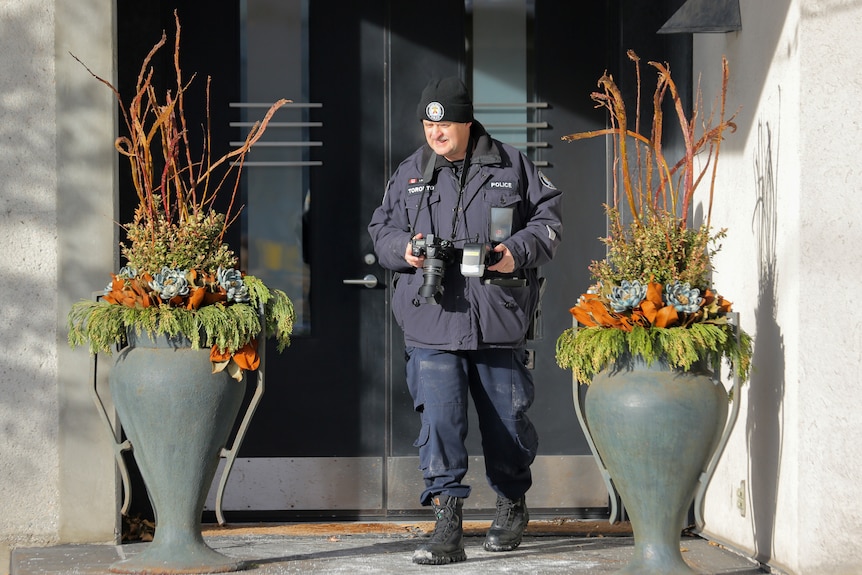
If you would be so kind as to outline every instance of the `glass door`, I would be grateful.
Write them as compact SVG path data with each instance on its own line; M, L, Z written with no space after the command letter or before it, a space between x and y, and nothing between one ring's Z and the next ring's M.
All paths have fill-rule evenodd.
M606 234L603 207L608 187L605 142L565 144L562 135L604 127L604 117L588 97L604 69L626 69L624 48L634 48L661 59L670 50L647 29L651 20L659 27L670 10L628 0L589 4L543 0L444 0L434 4L381 0L352 3L330 0L243 0L237 13L238 83L229 103L231 140L237 142L273 101L286 97L294 102L278 112L264 139L253 149L245 168L241 258L247 271L288 292L300 314L292 345L280 355L268 347L265 360L266 393L255 415L225 491L224 510L229 520L283 520L306 517L363 517L426 516L417 503L422 481L414 442L419 424L406 388L402 335L388 307L391 274L378 265L365 227L396 165L425 141L415 115L417 97L430 77L461 76L473 92L477 117L495 137L521 148L564 193L564 240L554 262L541 271L547 281L536 338L530 341L537 395L531 414L541 438L530 499L535 515L603 516L609 501L602 478L578 424L573 404L571 375L557 367L554 355L555 338L572 323L568 310L589 281L587 265L604 254L598 238ZM475 490L466 505L475 513L492 512L495 497L485 483L477 421L467 442L473 458L468 478ZM203 50L217 51L211 36L202 41Z
M422 481L414 442L419 426L404 383L403 339L388 307L391 274L378 265L365 227L396 164L425 141L415 116L416 98L431 76L461 75L473 91L477 117L495 137L519 147L562 189L573 188L585 171L597 179L594 188L575 191L580 202L568 202L567 211L589 215L590 223L570 228L559 259L542 272L548 279L541 324L531 346L538 397L531 413L539 428L541 446L530 498L534 512L593 513L608 506L603 482L581 432L573 409L571 377L554 364L555 337L570 321L571 285L586 285L587 245L604 232L601 208L606 180L596 165L603 167L604 147L571 155L557 143L561 135L581 128L570 117L592 110L591 101L569 102L568 94L542 91L552 69L539 60L556 58L538 37L560 14L524 0L445 0L434 7L434 34L416 24L428 20L427 8L417 3L381 1L349 6L335 0L245 0L240 3L240 97L231 104L238 139L270 104L283 96L294 101L279 112L244 167L243 262L249 272L286 291L297 305L298 321L292 345L282 355L266 350L266 390L225 490L224 510L228 519L421 515L418 499ZM469 478L475 489L467 507L491 512L495 498L485 481L478 432L467 438L473 458ZM580 9L582 32L586 34L605 11Z
M278 518L325 515L381 515L384 511L386 304L385 279L365 238L365 215L381 189L383 145L382 67L369 74L362 62L382 52L382 31L339 3L297 0L244 0L239 4L241 100L231 103L237 118L232 124L241 138L275 100L288 97L292 102L278 111L264 137L253 149L244 166L243 261L249 272L286 291L296 305L297 323L291 346L279 355L270 344L265 357L266 391L249 429L224 494L223 507L226 517ZM342 16L330 18L336 8Z

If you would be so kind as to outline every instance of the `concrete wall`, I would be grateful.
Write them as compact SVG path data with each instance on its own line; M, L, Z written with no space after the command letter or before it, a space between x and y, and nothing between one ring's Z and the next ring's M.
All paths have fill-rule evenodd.
M11 547L66 542L113 540L116 523L116 493L110 435L98 418L89 392L92 362L85 350L71 351L66 343L65 317L71 303L103 288L114 265L115 155L113 151L114 117L110 93L69 56L69 50L109 78L113 73L113 2L109 0L4 0L0 5L0 245L4 246L0 267L0 290L4 295L0 311L0 346L3 350L0 375L0 572L6 572Z
M4 351L0 363L0 509L0 559L8 555L8 545L57 539L59 497L58 428L59 401L57 391L57 278L58 265L56 235L56 144L54 87L53 14L49 2L12 1L0 4L0 128L0 242L4 254L0 262L0 289L4 294L0 327L0 345Z
M63 542L107 541L119 534L118 497L110 429L98 418L91 393L93 362L86 349L71 350L67 344L66 315L73 303L103 290L118 261L118 202L116 190L118 156L113 144L117 132L115 98L109 89L90 75L72 56L77 57L95 73L112 81L116 75L114 5L112 0L56 1L55 52L58 150L57 159L58 252L60 256L58 273L59 297L58 386L60 401L60 438L59 449L60 479L59 536ZM100 395L108 404L108 412L112 413L106 382L108 361L103 360L98 371Z
M706 534L785 571L802 575L854 574L862 572L862 501L857 480L862 474L862 433L855 413L862 401L860 384L862 324L847 290L858 276L862 230L854 212L862 182L856 142L862 134L862 111L858 103L862 79L862 57L857 33L862 27L862 3L858 0L741 0L743 30L737 33L695 36L695 73L703 72L705 94L717 93L721 54L727 55L731 68L730 107L743 106L738 116L739 132L729 136L722 152L715 225L730 229L717 263L716 285L743 313L743 324L756 338L754 374L742 397L742 414L707 495ZM739 486L745 499L741 513L737 506Z

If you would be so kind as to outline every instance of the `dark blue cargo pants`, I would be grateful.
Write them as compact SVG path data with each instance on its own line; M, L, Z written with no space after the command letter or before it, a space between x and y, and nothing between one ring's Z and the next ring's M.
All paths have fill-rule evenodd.
M525 494L532 484L530 466L535 458L538 444L537 432L525 413L534 400L534 387L531 374L524 364L525 350L500 348L460 351L446 351L409 347L407 351L407 382L416 410L421 416L421 430L415 445L419 448L420 468L423 473L425 488L420 498L421 505L429 505L432 497L438 494L467 498L472 488L462 483L468 467L468 455L464 444L468 431L468 390L472 398L478 416L488 482L497 494L515 500Z

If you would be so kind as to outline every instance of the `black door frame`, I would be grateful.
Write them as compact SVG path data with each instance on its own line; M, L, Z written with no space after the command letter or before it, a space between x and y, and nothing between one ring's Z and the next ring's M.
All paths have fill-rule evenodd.
M364 516L403 516L416 511L391 511L387 497L393 480L388 456L401 453L413 438L396 431L415 425L403 385L403 342L389 312L388 298L381 294L392 278L364 257L373 251L367 233L333 246L329 213L339 209L338 194L356 194L359 199L351 210L352 226L359 231L381 198L388 175L422 140L418 125L414 132L416 94L430 76L469 74L464 45L469 22L462 0L443 0L430 15L427 7L397 0L379 0L345 5L338 0L315 0L309 3L309 97L312 102L325 94L328 101L321 112L324 126L311 136L326 143L312 154L325 165L310 175L312 189L339 191L318 202L311 214L312 266L343 265L331 278L360 277L372 271L383 281L380 289L343 292L362 313L343 319L355 323L362 336L356 363L362 367L351 382L357 407L376 421L358 440L352 428L330 427L332 444L345 439L361 454L380 451L383 499L380 509L237 511L225 513L232 520L282 520L322 516L349 519ZM605 68L613 72L628 98L635 92L625 51L632 48L645 58L670 62L679 86L691 87L691 35L659 35L655 33L684 0L644 3L637 0L609 0L599 6L551 0L533 0L535 17L532 51L535 76L534 99L550 103L551 126L543 136L552 145L541 154L550 164L547 173L565 193L567 238L579 229L586 242L563 242L556 262L547 269L550 283L557 286L586 286L588 261L602 256L600 243L592 240L604 234L601 196L607 179L602 145L588 151L560 142L559 137L602 122L599 112L590 113L589 93ZM183 67L200 75L217 77L213 92L213 139L218 155L229 148L229 102L239 101L239 30L234 6L195 11L175 1L117 3L118 86L123 94L130 94L142 59L163 29L171 35L174 8L177 4L183 26ZM553 370L552 341L568 324L566 299L576 295L562 293L544 301L544 338L538 359L546 370ZM301 430L327 413L327 404L321 401L285 414L276 422L296 421ZM542 446L553 455L572 448L578 453L590 453L582 437L545 437ZM120 221L130 221L135 196L120 165ZM265 408L254 417L258 435L278 433L262 417L277 418L278 404L268 416ZM320 357L337 361L338 346L351 346L352 342L318 343ZM604 21L588 35L573 33L573 23ZM591 517L605 512L602 508L547 510ZM134 498L132 516L151 513L145 497ZM241 455L255 455L255 431L251 429ZM312 287L312 298L323 301L331 288L321 284ZM584 192L583 181L599 182L597 196ZM381 331L367 317L386 317ZM236 246L240 241L238 229L228 240ZM336 389L319 373L323 388ZM539 394L551 382L537 382ZM566 386L565 373L553 378ZM277 369L291 371L287 362Z

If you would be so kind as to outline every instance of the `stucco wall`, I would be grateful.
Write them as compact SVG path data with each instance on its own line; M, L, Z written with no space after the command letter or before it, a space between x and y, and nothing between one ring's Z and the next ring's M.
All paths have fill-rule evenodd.
M80 541L105 541L113 539L116 523L116 495L110 437L99 420L88 392L91 361L86 350L71 351L66 344L65 316L71 303L103 287L113 266L114 238L114 118L111 95L68 55L69 50L110 76L113 72L113 3L109 0L82 0L56 3L48 0L4 0L0 5L0 241L4 255L0 262L0 290L4 295L0 311L0 346L3 350L0 379L0 574L8 568L11 547Z
M0 327L0 346L3 350L0 371L0 505L0 558L4 569L8 563L8 545L55 539L57 530L58 484L58 418L56 326L57 303L56 188L56 106L52 96L54 82L53 13L50 2L14 0L0 3L0 179L0 241L4 255L0 260L0 290L4 294Z
M72 55L84 62L93 72L111 80L116 74L114 8L113 0L56 2L55 50L57 119L57 208L58 212L57 241L59 257L58 280L59 367L57 381L60 400L59 429L60 497L58 533L62 542L93 542L113 540L119 527L117 482L109 429L100 419L91 395L94 363L86 349L71 350L67 344L66 317L72 303L103 290L117 262L118 242L116 183L117 154L114 148L117 121L115 99L110 90L94 78ZM109 413L113 412L107 387L108 358L103 358L98 369L100 395L108 404Z
M862 504L858 494L862 434L854 413L862 402L860 341L862 325L850 302L838 304L843 287L853 285L859 264L860 227L853 208L862 184L855 146L862 122L858 101L862 79L858 34L862 21L862 3L857 0L774 1L741 0L743 30L737 33L695 36L695 70L704 72L704 92L716 93L720 56L726 53L731 67L730 106L743 106L738 117L739 131L729 137L721 156L720 199L714 223L730 229L717 263L717 287L742 310L744 326L756 336L755 373L743 394L742 414L710 488L706 506L707 536L726 542L788 573L824 575L862 573ZM737 508L736 491L745 480L744 516Z

